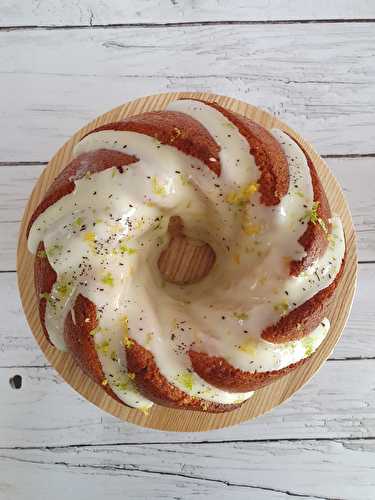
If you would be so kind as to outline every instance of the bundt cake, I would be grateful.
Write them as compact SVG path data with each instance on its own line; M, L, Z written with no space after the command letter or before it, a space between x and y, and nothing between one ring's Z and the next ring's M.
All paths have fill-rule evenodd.
M268 130L254 122L215 103L182 98L170 103L165 111L148 112L100 127L83 137L75 147L73 159L53 182L28 224L28 248L35 256L35 285L41 322L46 337L57 349L69 351L83 370L113 398L129 406L146 411L153 403L176 408L215 412L229 411L241 405L256 390L287 374L308 360L323 342L330 325L325 313L337 287L344 264L345 242L340 218L332 214L323 188L311 159L299 144L286 133L277 129Z

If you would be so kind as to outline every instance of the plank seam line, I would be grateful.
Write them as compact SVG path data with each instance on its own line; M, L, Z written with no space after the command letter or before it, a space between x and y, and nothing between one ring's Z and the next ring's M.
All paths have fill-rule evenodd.
M213 79L217 79L221 78L229 81L240 80L251 82L258 81L259 77L239 72L230 74L223 73L219 74L214 73L190 74L177 74L163 73L151 74L145 73L141 74L127 73L122 73L116 76L123 79L125 78L140 79L150 79L159 80L163 78L168 79L180 80ZM268 76L268 82L275 82L287 85L293 84L342 85L369 85L368 81L361 81L345 80L341 81L335 80L296 80L280 77ZM53 72L39 71L35 73L31 73L28 71L0 71L0 75L25 75L30 76L30 74L41 76L73 77L105 78L106 74L90 73L68 73L55 71ZM133 47L119 42L112 41L102 43L106 48L111 47L126 49ZM29 111L47 112L51 114L52 109L39 107L37 108L30 108ZM316 104L306 104L306 108L315 108ZM343 154L344 158L347 155Z
M4 161L0 162L0 167L15 166L29 166L46 165L49 163L45 161L18 161L2 162Z
M92 24L92 17L90 16L89 24L73 25L25 25L21 26L17 25L4 26L0 26L0 31L6 32L8 31L43 30L66 30L89 29L107 29L136 28L140 29L157 28L167 28L213 26L245 26L268 25L328 24L356 24L371 23L375 22L375 18L342 19L338 18L334 19L306 19L294 20L290 19L282 20L255 20L241 21L237 20L217 21L202 21L180 22L154 23L122 23Z
M177 477L193 480L222 484L228 487L234 487L245 488L263 491L268 491L285 494L285 495L320 500L343 500L337 497L324 497L307 494L297 493L286 490L282 490L264 486L251 485L240 483L234 483L229 481L218 479L201 477L177 472L160 471L140 468L138 467L115 465L100 465L78 464L72 464L63 461L53 462L47 462L35 460L30 460L5 456L0 456L0 458L23 463L28 463L40 465L61 465L67 468L76 469L82 468L87 469L99 470L130 473L133 472L139 472L147 474Z
M149 442L145 441L129 443L129 442L102 443L92 444L93 443L73 444L54 446L26 446L0 447L0 451L9 451L13 450L20 451L55 451L66 449L99 447L120 446L157 446L190 445L233 444L258 443L262 444L271 443L288 443L309 442L313 443L318 442L334 442L339 443L361 441L375 441L375 436L370 436L356 437L350 436L348 437L330 438L326 437L316 438L280 438L258 439L243 439L221 440L217 440L185 441L171 441L163 442L153 441Z

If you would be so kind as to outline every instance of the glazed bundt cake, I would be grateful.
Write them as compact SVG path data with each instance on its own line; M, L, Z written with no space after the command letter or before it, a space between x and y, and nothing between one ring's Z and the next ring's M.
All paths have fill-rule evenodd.
M318 348L331 326L325 315L339 281L344 264L345 242L340 218L332 214L325 193L310 157L297 142L280 129L270 130L213 102L183 99L172 102L165 111L149 112L98 128L81 139L74 149L74 158L54 181L30 220L28 231L29 250L35 254L35 284L42 327L48 340L58 349L69 351L84 371L117 401L145 411L155 402L163 406L212 412L224 412L238 407L258 389L285 375L307 361Z

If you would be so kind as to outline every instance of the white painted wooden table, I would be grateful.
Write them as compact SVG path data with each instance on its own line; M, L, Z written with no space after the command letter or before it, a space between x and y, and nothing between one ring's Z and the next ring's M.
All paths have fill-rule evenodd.
M153 499L224 498L266 500L315 499L375 500L375 43L375 0L189 0L0 0L0 294L0 499ZM97 115L129 99L147 94L179 90L206 90L241 98L277 114L310 141L326 159L343 187L350 204L358 234L360 268L358 292L348 326L338 347L318 375L293 399L266 416L234 428L202 434L176 434L145 430L113 419L82 399L50 369L35 343L23 318L16 287L15 252L18 226L25 202L38 175L54 151L77 129ZM16 374L22 375L22 389L12 389L8 380Z

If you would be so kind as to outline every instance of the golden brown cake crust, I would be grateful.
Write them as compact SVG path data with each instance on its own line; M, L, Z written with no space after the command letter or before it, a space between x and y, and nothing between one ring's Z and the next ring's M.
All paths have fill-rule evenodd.
M154 402L166 406L179 409L202 411L210 413L220 413L233 410L242 405L238 404L227 405L207 401L190 396L167 381L167 380L161 373L155 362L153 355L149 351L132 339L133 345L126 349L128 368L129 371L134 373L136 384L142 394Z
M261 176L259 180L259 191L261 194L261 202L265 205L270 206L278 204L283 196L287 193L289 185L289 171L286 157L279 143L266 129L250 119L228 110L216 103L197 100L219 111L230 121L235 125L248 142L250 153L254 156L257 166L261 172Z
M83 177L87 172L96 173L116 166L121 171L122 167L138 161L134 156L110 150L100 149L93 152L81 154L70 162L55 179L47 191L42 202L38 205L29 222L26 235L28 237L31 227L39 215L45 211L49 206L55 203L61 198L74 190L74 181Z
M297 140L292 138L299 146L305 154L310 171L316 208L317 221L314 223L310 220L306 230L299 240L299 242L305 250L307 254L301 261L292 261L290 267L290 274L297 277L301 272L310 266L325 253L328 245L327 235L331 232L332 226L330 222L331 216L331 212L328 200L313 163L310 157L306 151Z
M219 147L205 128L197 121L182 113L168 111L148 113L130 118L122 122L106 125L92 132L103 130L124 130L143 133L200 159L216 173L220 175ZM222 112L240 131L248 140L250 149L261 171L260 188L262 202L268 205L276 204L288 189L289 176L286 158L280 146L273 136L251 120L226 110L215 103L206 103ZM135 373L136 381L142 393L150 399L165 406L218 413L232 410L240 405L221 405L191 397L168 382L162 375L156 365L152 354L134 341L133 347L127 350L129 369ZM74 306L74 319L70 312L65 320L64 336L67 344L78 364L96 383L103 384L105 377L96 352L94 342L90 332L96 325L96 306L87 299L79 295ZM74 180L82 177L88 172L94 173L116 166L121 173L122 167L136 162L138 158L120 152L102 149L89 153L82 154L71 162L54 181L30 220L27 233L36 219L44 210L74 189ZM232 392L243 392L257 389L287 374L307 359L278 371L259 373L243 372L234 368L223 359L192 351L190 355L194 368L199 375L213 385ZM292 311L262 333L262 338L271 342L278 343L299 339L312 331L322 319L335 291L343 270L343 262L340 271L333 283L304 304ZM39 302L39 313L44 332L48 340L45 324L46 298L41 295L50 293L57 276L50 264L41 242L35 261L35 287ZM292 275L297 275L325 252L327 245L326 234L321 225L310 223L300 241L308 254L301 262L292 262L290 269ZM317 213L330 230L328 220L331 214L327 199L311 159L305 152L312 177L314 200L318 202ZM107 385L102 385L109 395L120 401Z
M50 293L57 278L57 274L53 269L50 264L45 251L44 243L40 242L38 246L37 252L34 263L34 284L38 301L39 315L43 331L48 341L51 343L48 332L45 325L45 314L47 301L47 297ZM47 294L47 296L43 295Z
M205 128L198 121L183 113L171 111L156 111L140 114L126 119L122 121L105 125L98 128L91 132L92 133L104 130L130 131L140 133L157 139L160 143L172 146L185 153L201 160L212 170L218 175L220 175L220 162L219 157L220 147Z
M221 389L234 392L245 392L258 389L285 375L310 358L308 357L297 363L288 366L280 370L268 372L246 372L235 368L222 358L191 350L189 354L194 369L204 380ZM328 287L322 290L308 301L280 319L278 323L265 329L262 335L263 339L273 343L282 343L303 338L317 327L325 316L340 280L344 269L344 259L340 270L334 282Z
M331 285L321 291L279 320L276 324L266 328L261 335L264 340L275 343L282 343L301 339L307 335L316 328L325 316L333 298L336 290L341 280L345 264L345 259L343 259L339 271Z
M210 356L204 353L194 351L190 351L189 354L194 370L206 381L216 387L229 392L245 392L257 390L286 375L306 362L309 358L303 359L280 370L275 371L259 372L252 373L243 371L235 368L222 358L218 357Z
M67 315L64 326L64 339L69 350L78 365L93 381L102 386L107 393L118 402L123 403L115 394L108 385L100 362L96 352L94 340L90 332L95 329L98 323L96 312L96 306L88 299L81 295L78 295L73 308L73 316L71 312Z

